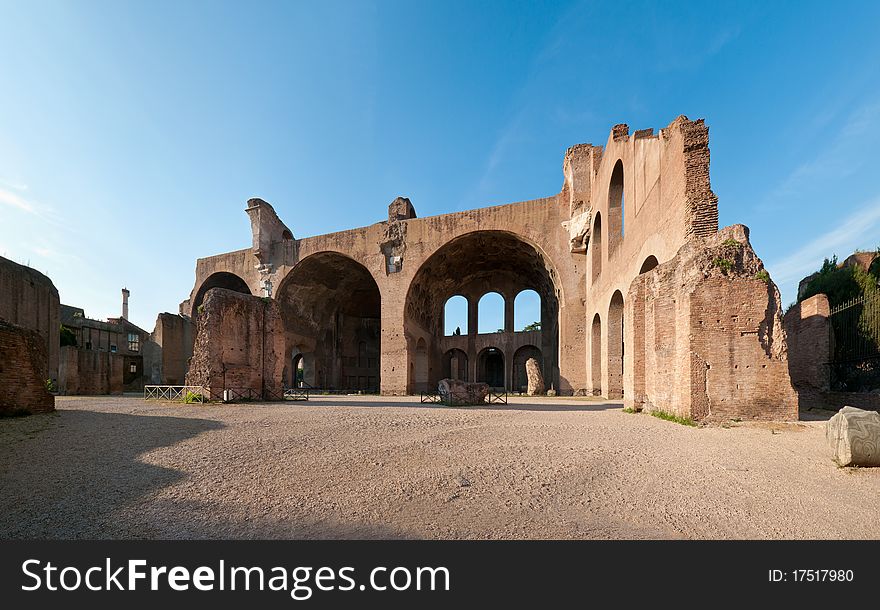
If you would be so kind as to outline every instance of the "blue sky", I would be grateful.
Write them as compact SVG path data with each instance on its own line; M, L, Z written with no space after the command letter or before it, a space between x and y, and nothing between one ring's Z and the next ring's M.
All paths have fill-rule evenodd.
M0 254L50 274L65 303L83 306L90 317L118 316L121 286L131 289L132 320L150 330L159 311L174 311L193 286L195 258L250 245L244 203L252 195L269 200L298 238L381 221L395 195L409 196L421 216L552 195L560 189L562 153L580 141L603 144L613 123L626 122L633 129L665 126L679 114L706 119L710 127L711 169L722 225L740 222L751 226L753 244L790 303L799 278L818 267L824 256L880 246L880 36L880 3L774 2L717 3L543 2L241 2L1 2L0 10Z

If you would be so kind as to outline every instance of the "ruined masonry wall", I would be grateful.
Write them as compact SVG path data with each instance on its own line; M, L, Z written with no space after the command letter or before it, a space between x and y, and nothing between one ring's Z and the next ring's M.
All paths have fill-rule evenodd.
M64 346L61 351L58 379L58 388L60 393L70 395L91 395L122 394L124 389L124 366L125 356L104 351L79 349L73 346Z
M42 338L46 357L46 368L49 378L55 379L59 364L60 344L60 304L58 291L50 279L37 271L4 258L0 257L0 319L27 329L37 331Z
M38 413L54 411L54 396L48 392L46 387L47 371L47 356L43 337L34 330L28 329L0 320L0 414L14 414L18 412Z
M213 288L207 292L202 308L196 319L196 342L185 384L205 386L213 399L219 399L224 389L248 389L260 395L270 397L283 391L282 378L284 363L284 336L281 309L277 302L220 288Z
M788 420L798 418L797 398L790 381L777 287L762 275L763 265L749 245L747 228L735 224L708 238L694 238L670 261L636 278L628 292L625 324L629 343L635 346L628 357L624 396L627 406L647 410L661 410L697 420L720 420L740 418Z

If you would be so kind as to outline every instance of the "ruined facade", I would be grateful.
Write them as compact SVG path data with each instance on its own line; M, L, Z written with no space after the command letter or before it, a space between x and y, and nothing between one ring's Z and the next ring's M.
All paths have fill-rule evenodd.
M194 319L198 328L194 360L216 358L199 366L219 370L228 356L202 341L201 332L221 332L201 321L212 287L266 298L278 307L280 323L264 329L282 366L277 371L250 359L262 382L272 374L287 386L301 381L318 388L404 394L435 388L442 377L484 382L514 390L526 379L525 362L534 357L547 386L563 394L589 394L626 399L631 405L677 412L683 408L697 419L718 415L791 417L796 408L787 375L778 299L773 281L744 276L762 268L742 229L733 229L748 254L745 266L719 279L711 273L693 284L683 303L664 313L655 305L685 293L668 282L669 264L695 265L718 239L717 200L709 184L708 127L681 116L656 134L650 129L630 133L626 124L613 127L605 146L576 145L564 154L562 190L553 197L419 219L410 200L398 197L389 207L388 220L366 227L297 240L268 203L256 198L247 203L254 238L250 248L197 260L195 286L179 312ZM688 357L713 365L697 397L698 367L685 365L662 383L671 385L659 394L646 369L666 363L665 345L649 345L642 337L664 327L667 312L675 326L675 366ZM540 330L514 332L513 309L517 294L532 289L540 295ZM499 292L505 303L504 327L499 332L477 333L478 302L486 292ZM735 391L725 404L711 402L736 385L736 362L763 359L749 382L757 382L767 400L750 407L755 391ZM462 334L445 335L443 316L446 301L455 295L467 299L468 323ZM700 308L710 308L717 321L743 316L750 321L700 329ZM701 349L722 338L726 357L713 343L711 354L698 355ZM215 316L223 324L240 325L227 316Z

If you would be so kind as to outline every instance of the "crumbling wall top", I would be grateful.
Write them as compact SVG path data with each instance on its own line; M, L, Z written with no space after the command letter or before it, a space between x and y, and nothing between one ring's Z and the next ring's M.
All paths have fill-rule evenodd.
M272 252L272 245L287 240L293 240L293 234L280 219L272 206L267 202L259 198L252 198L248 200L246 209L251 221L253 244L252 249L254 254L261 263L265 264L269 263Z

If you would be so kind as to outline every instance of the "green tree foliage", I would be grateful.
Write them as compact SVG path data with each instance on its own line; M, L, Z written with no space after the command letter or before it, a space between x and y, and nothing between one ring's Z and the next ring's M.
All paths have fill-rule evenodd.
M62 347L67 346L76 346L77 344L76 337L74 332L71 328L67 327L62 324L60 327L60 344Z
M540 321L536 321L527 325L522 329L525 331L540 331L541 329L541 323Z
M832 307L866 294L874 293L878 288L877 284L880 277L880 257L874 261L867 272L857 265L842 267L838 267L837 256L835 255L830 259L826 258L816 276L809 283L798 301L802 301L817 294L826 294Z

